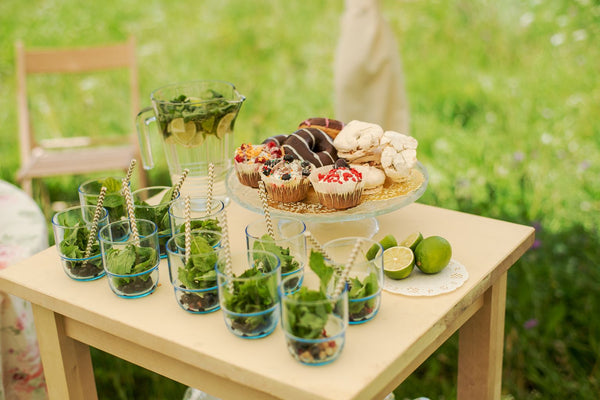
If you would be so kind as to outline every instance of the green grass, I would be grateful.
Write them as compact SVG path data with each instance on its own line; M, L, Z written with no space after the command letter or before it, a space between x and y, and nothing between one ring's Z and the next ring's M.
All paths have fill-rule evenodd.
M506 320L506 338L502 392L506 398L523 399L571 398L594 399L600 391L600 320L594 317L600 307L600 270L597 266L600 222L600 81L597 74L600 63L600 4L599 0L558 1L408 1L382 0L382 8L397 36L403 60L411 109L411 132L419 141L419 157L429 170L431 182L421 202L538 227L536 245L509 272ZM13 181L18 165L13 40L21 37L28 46L82 45L122 40L132 33L138 40L140 91L146 105L152 89L176 81L199 79L224 79L235 83L247 99L236 124L236 142L254 142L271 135L290 132L304 117L333 115L332 65L343 1L247 1L241 0L156 2L92 2L84 7L74 0L25 2L8 0L0 1L0 110L0 178ZM93 353L101 399L181 398L182 386L99 352ZM434 399L455 399L457 339L453 337L395 391L399 400L424 395ZM57 118L38 122L50 138L60 115L79 114L83 103L59 95L67 84L58 84L40 114ZM81 177L48 180L47 188L53 198L76 199L75 191ZM113 128L112 122L103 122L104 114L81 119L82 126L102 126L100 133ZM150 175L156 184L168 178L160 167Z

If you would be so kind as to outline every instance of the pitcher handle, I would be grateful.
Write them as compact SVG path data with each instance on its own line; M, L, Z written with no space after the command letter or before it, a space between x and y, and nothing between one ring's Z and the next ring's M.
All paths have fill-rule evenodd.
M138 136L143 167L147 170L153 168L154 165L151 148L151 144L149 132L149 126L152 122L156 122L156 118L153 112L153 107L145 107L136 115L136 125ZM144 116L152 111L152 116L148 117Z

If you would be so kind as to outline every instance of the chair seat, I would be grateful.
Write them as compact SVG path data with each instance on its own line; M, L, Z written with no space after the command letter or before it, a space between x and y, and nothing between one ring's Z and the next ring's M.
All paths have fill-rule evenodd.
M68 174L83 174L111 170L127 170L131 161L136 156L136 147L132 145L128 146L87 148L79 148L72 150L67 149L63 150L49 150L37 148L33 151L33 155L23 167L18 171L17 176L19 180L63 175Z

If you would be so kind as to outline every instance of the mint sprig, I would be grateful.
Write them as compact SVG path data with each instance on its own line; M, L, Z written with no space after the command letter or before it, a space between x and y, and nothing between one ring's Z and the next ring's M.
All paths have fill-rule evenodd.
M190 249L190 256L184 267L178 269L178 278L185 287L189 289L204 289L216 286L217 282L216 272L214 267L217 262L218 257L211 244L204 237L197 235L192 238Z
M288 295L289 298L298 301L298 303L287 303L286 306L288 310L287 316L290 327L293 334L299 337L307 339L314 339L324 337L324 328L327 322L333 306L331 302L327 301L318 302L317 304L311 304L311 302L328 299L326 290L329 283L334 274L334 268L326 264L323 256L320 252L311 251L309 259L309 265L311 269L320 278L320 287L318 291L302 287L297 292ZM307 302L302 305L302 301Z
M282 273L283 274L294 271L299 268L299 264L290 253L290 249L277 245L270 235L265 234L259 240L255 241L253 246L253 250L260 250L269 252L275 254L279 258L281 263Z

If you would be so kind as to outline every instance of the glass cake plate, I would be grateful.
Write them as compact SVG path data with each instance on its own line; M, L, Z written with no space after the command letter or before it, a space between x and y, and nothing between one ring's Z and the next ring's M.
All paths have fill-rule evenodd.
M312 187L306 200L296 203L280 203L270 202L269 211L273 217L292 217L302 220L321 243L334 238L337 224L344 223L343 228L344 236L355 236L372 237L378 230L377 216L386 214L413 203L421 197L427 188L429 179L427 171L423 164L418 161L407 182L403 184L395 183L384 188L382 192L376 195L364 195L360 205L344 210L331 210L320 206ZM262 205L257 189L240 184L233 167L228 173L226 183L228 194L231 198L243 207L259 214L263 214Z

